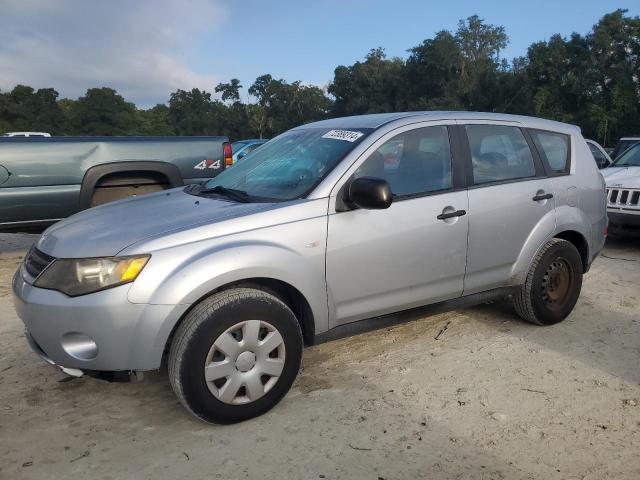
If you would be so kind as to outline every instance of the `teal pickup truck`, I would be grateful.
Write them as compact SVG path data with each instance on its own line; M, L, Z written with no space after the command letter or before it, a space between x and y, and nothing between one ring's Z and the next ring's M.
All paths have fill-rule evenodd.
M0 139L0 230L8 231L33 226L46 226L81 210L115 200L202 181L215 176L232 163L232 152L227 137L9 137Z

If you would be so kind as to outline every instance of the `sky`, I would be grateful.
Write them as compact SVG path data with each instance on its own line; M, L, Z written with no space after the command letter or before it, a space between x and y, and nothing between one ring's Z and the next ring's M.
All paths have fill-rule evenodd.
M178 89L202 88L212 92L216 84L238 78L245 87L243 95L257 76L267 73L290 82L297 80L323 87L331 81L336 65L349 65L363 58L371 48L384 47L388 56L406 57L406 51L443 29L455 32L459 20L477 14L488 23L504 26L511 42L502 55L508 59L525 54L531 42L545 40L557 32L568 37L573 31L586 34L602 15L618 8L628 9L630 15L640 15L640 0L538 0L534 2L507 0L436 0L296 0L0 0L0 91L7 91L20 82L37 88L54 87L62 97L76 98L84 94L88 88L104 86L114 88L128 100L143 108L167 102L170 93Z

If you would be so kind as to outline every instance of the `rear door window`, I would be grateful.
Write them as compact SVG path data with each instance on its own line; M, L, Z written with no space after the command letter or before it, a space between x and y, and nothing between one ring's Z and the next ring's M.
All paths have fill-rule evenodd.
M522 178L534 177L536 173L533 156L528 144L521 130L516 127L496 125L465 125L472 159L473 183L476 185L496 182L509 181Z
M552 132L536 130L530 130L531 135L540 155L554 174L561 174L569 172L569 136L564 134Z

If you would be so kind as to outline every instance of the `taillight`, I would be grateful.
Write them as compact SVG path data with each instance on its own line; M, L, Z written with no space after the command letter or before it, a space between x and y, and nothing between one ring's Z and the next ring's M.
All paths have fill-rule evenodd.
M231 166L233 163L232 153L232 149L230 143L223 143L224 161L226 166Z

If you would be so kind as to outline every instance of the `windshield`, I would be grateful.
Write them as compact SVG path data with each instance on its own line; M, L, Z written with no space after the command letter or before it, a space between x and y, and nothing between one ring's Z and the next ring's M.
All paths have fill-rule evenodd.
M231 143L232 152L235 153L240 149L247 145L247 143L246 142L239 141Z
M611 157L615 159L616 158L626 151L629 147L639 142L639 140L637 139L621 139L616 146L611 156Z
M242 160L206 183L203 191L216 189L214 193L220 193L222 189L231 189L240 191L254 201L284 201L302 197L310 192L354 147L364 139L371 129L344 130L336 130L325 128L308 128L286 132L264 144Z
M618 167L629 166L640 166L640 144L637 144L627 150L614 162L612 166Z

